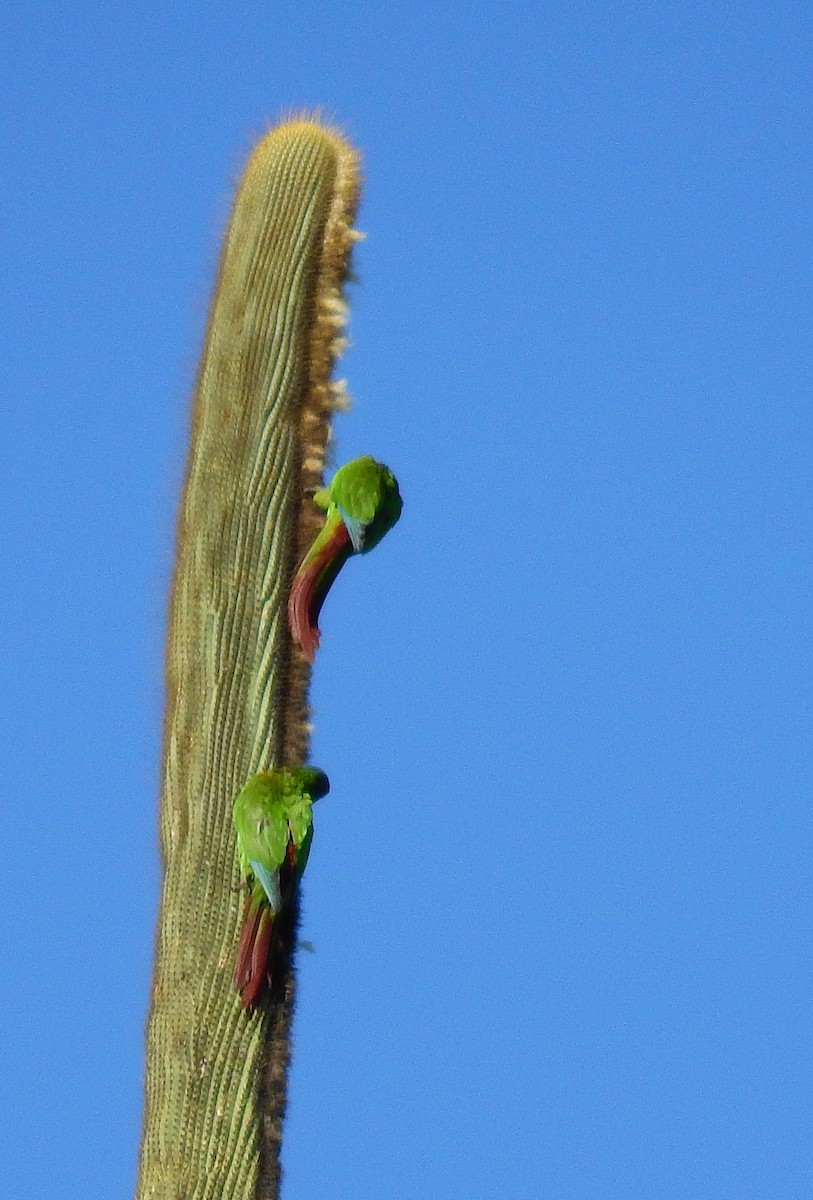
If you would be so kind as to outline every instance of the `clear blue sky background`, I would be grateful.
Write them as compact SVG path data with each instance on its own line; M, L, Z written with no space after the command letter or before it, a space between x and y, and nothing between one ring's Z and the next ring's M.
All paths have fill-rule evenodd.
M811 6L800 3L485 4L379 3L23 3L0 15L2 444L3 820L0 1196L126 1197L133 1188L141 1111L142 1055L158 885L156 819L165 611L191 386L232 185L252 141L286 107L323 104L363 149L366 175L349 352L342 365L357 403L336 425L340 458L371 450L397 469L406 501L402 524L368 561L350 566L327 603L315 680L313 758L331 774L306 882L300 996L285 1155L287 1200L491 1200L809 1200L811 1193L811 521Z

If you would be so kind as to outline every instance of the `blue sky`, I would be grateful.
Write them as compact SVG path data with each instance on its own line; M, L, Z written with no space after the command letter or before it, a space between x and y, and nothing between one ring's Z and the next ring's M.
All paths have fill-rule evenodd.
M370 559L349 566L326 605L314 686L314 760L331 774L306 881L299 1009L285 1154L287 1200L413 1200L414 1196L570 1200L809 1200L811 1174L811 759L810 618L812 42L807 4L374 4L368 3L36 4L21 2L0 15L2 463L4 774L2 960L0 1195L127 1196L133 1187L140 1122L142 1055L158 882L155 836L165 610L192 381L232 185L252 141L281 110L321 104L363 149L366 175L349 350L341 366L357 401L336 423L340 459L371 451L397 470L406 502L401 524Z

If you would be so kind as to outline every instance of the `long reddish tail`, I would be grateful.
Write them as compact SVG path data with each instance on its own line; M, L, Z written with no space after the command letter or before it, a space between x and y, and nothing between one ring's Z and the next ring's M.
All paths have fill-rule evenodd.
M291 635L301 646L308 659L312 660L319 645L320 635L317 623L320 611L329 590L343 564L352 553L352 544L346 527L340 517L330 518L306 555L293 580L288 601L288 616Z
M255 890L247 898L244 911L243 926L239 943L233 979L235 988L239 991L244 1008L250 1009L256 1006L266 986L271 984L270 961L269 955L274 923L274 917L266 898Z

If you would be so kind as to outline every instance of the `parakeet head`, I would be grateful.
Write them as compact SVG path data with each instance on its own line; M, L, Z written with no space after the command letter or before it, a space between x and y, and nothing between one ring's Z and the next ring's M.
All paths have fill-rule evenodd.
M302 767L291 771L291 775L295 778L297 789L309 795L312 801L322 798L329 792L330 785L327 775L318 768L308 767Z
M372 549L399 520L402 509L402 501L397 480L391 470L383 464L375 463L379 476L379 498L375 514L365 533L363 549L365 553Z

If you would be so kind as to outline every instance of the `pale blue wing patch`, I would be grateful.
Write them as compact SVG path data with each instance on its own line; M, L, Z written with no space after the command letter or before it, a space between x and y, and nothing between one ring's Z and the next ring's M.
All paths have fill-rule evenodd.
M363 549L366 532L369 522L350 516L347 512L341 505L337 505L338 510L344 523L350 537L353 548L356 553L360 553Z
M274 912L278 912L281 907L281 897L278 872L270 870L257 861L249 860L249 864L255 876L260 882Z

